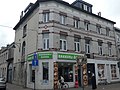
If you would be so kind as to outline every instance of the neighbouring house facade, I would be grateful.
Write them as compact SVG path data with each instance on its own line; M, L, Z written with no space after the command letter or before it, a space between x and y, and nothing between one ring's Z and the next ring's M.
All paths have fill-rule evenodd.
M0 50L0 77L5 77L6 81L12 83L13 73L12 74L13 70L13 61L14 51L13 44L14 46L13 42L12 44L5 46L7 47L2 47Z
M17 46L14 51L13 72L13 83L14 83L32 88L34 87L34 80L36 89L54 89L54 83L56 78L55 73L57 70L57 78L62 75L67 83L68 83L70 87L74 87L75 83L75 71L76 57L86 55L87 57L87 68L88 80L88 84L91 84L91 74L95 72L96 79L96 83L99 84L102 79L106 79L108 83L116 82L120 80L119 73L117 57L116 50L115 35L114 26L115 22L112 21L105 18L101 17L100 13L96 15L92 13L92 5L88 3L81 0L77 0L71 4L68 3L61 0L37 0L34 4L30 3L25 10L21 14L20 20L14 28L15 32L15 43ZM38 66L35 68L32 67L32 61L34 56L34 52L37 52Z

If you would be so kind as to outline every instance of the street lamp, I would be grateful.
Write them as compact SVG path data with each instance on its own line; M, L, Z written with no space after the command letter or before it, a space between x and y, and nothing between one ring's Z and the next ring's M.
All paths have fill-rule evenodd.
M84 85L83 81L84 83L83 78L83 63L85 66L87 62L87 58L85 54L83 55L85 56L78 56L77 59L77 63L79 67L79 69L81 73L80 74L81 80L81 84L82 90L84 90ZM88 73L87 72L87 70L84 71L86 71L84 74Z

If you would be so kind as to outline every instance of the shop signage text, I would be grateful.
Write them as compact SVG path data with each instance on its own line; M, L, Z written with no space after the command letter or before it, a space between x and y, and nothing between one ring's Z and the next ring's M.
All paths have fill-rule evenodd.
M81 55L71 54L66 54L58 53L58 59L71 60L76 60L77 57Z
M53 57L53 53L38 53L37 57L39 61L39 59L52 59ZM28 55L27 58L28 61L30 61L34 59L34 55L32 54L33 55Z

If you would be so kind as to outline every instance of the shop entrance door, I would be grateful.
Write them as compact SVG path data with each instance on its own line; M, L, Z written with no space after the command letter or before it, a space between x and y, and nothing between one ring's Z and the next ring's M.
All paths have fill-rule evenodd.
M88 63L87 66L88 78L88 85L89 85L93 84L91 82L92 77L92 73L96 74L95 73L95 64L91 63Z

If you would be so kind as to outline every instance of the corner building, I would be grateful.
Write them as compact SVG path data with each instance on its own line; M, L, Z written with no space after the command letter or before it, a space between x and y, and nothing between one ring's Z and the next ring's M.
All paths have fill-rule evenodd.
M35 78L35 88L38 89L53 89L54 87L54 78L55 80L54 73L56 65L58 68L58 79L60 75L62 75L67 83L68 83L70 87L74 87L75 83L75 69L76 57L79 56L86 54L87 58L88 80L88 84L91 84L91 76L92 72L95 73L96 79L96 83L98 84L100 83L102 79L106 79L108 83L116 82L119 81L119 74L118 72L119 70L117 65L116 54L115 42L114 29L113 29L115 22L112 21L102 17L100 12L98 15L93 14L92 11L92 5L88 3L81 0L77 0L71 4L68 3L61 0L37 0L34 4L30 3L22 13L21 12L20 20L16 25L14 28L15 32L15 43L19 43L19 48L15 47L13 71L14 69L13 76L14 76L13 83L14 83L32 88L34 87L34 83L33 82ZM38 65L35 70L32 66L33 54L35 52L37 52L38 58Z

